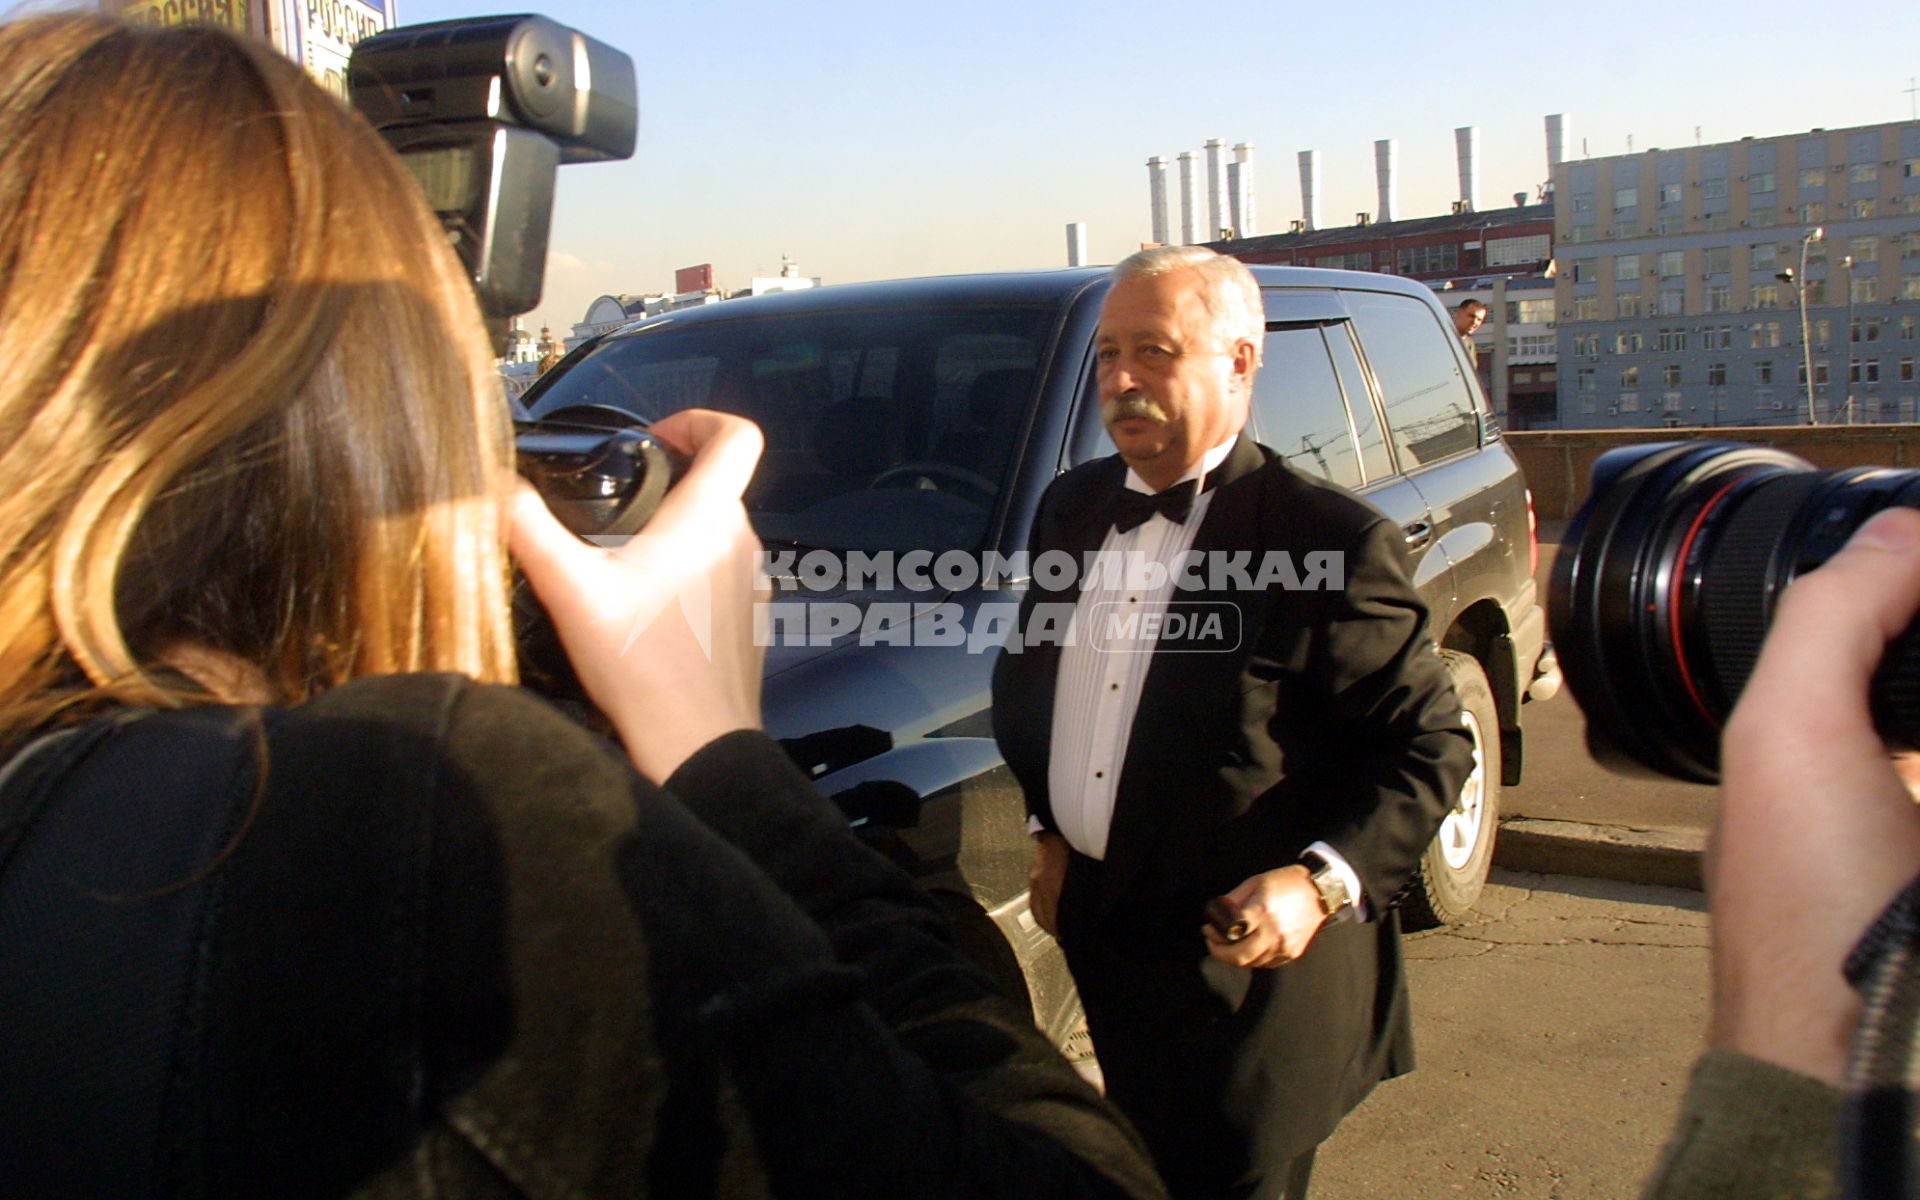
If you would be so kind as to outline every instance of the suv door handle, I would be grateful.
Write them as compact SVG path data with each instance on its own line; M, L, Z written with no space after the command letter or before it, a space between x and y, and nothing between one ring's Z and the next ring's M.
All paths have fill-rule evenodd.
M1423 521L1415 521L1402 526L1405 542L1409 549L1422 549L1432 540L1433 529L1430 523Z

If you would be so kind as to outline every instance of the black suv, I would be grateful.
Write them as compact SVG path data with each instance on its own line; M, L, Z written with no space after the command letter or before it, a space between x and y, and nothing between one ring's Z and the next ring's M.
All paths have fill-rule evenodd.
M1011 988L1025 990L1040 1025L1063 1044L1078 1025L1078 1004L1057 949L1026 912L1027 840L1022 799L990 737L987 709L994 648L1017 593L1019 560L1042 491L1059 472L1112 451L1094 402L1094 328L1110 277L1098 269L852 284L673 311L598 337L575 350L524 397L536 419L611 408L650 419L696 405L745 414L763 426L769 447L747 499L778 576L804 591L804 605L777 599L764 688L766 725L881 848L909 865L952 911L961 941ZM1535 548L1529 498L1444 310L1422 285L1387 275L1256 266L1268 327L1250 431L1296 469L1339 482L1362 494L1404 529L1414 577L1474 728L1477 766L1401 903L1412 927L1456 920L1476 899L1490 864L1501 787L1520 778L1522 699L1549 696L1558 683L1533 580ZM888 560L898 571L861 570Z

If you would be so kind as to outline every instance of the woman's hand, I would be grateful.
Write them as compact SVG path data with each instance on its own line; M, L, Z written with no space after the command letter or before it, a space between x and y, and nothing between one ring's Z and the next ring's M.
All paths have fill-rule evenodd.
M754 635L756 562L760 548L741 499L765 444L757 426L743 418L705 410L685 410L652 425L655 436L693 456L691 465L640 533L615 546L589 545L564 527L530 485L519 483L511 518L510 548L547 612L588 695L612 723L640 772L662 782L694 752L725 732L758 727L763 649Z

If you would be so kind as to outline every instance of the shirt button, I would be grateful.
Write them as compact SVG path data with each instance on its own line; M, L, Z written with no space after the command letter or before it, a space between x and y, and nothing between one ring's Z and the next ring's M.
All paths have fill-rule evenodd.
M1104 771L1095 771L1095 779L1104 779Z
M1118 683L1110 683L1110 690L1118 690Z

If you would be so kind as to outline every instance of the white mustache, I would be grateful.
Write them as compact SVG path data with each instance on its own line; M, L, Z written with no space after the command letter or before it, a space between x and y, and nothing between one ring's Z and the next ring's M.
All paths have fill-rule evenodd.
M1165 423L1167 418L1161 409L1151 398L1137 391L1128 391L1103 402L1103 418L1108 423L1135 418L1150 420L1159 423Z

